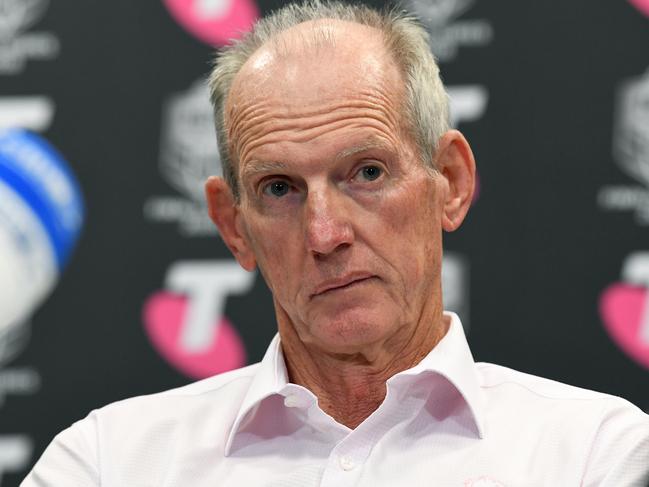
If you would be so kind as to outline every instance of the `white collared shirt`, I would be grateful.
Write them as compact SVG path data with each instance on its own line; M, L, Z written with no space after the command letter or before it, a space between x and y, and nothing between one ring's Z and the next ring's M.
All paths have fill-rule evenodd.
M452 320L448 333L419 364L388 379L386 398L379 408L354 430L338 423L319 408L316 397L304 387L289 383L278 336L274 340L260 363L167 392L120 401L93 412L55 437L21 487L194 487L237 486L307 487L386 486L491 487L550 486L646 487L649 477L649 417L625 400L473 360L458 316L448 313Z

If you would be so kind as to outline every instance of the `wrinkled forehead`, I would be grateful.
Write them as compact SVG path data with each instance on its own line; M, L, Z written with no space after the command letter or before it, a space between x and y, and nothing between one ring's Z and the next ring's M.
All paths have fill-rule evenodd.
M226 124L241 115L241 111L258 104L265 105L272 100L274 109L290 113L295 109L301 109L320 102L361 93L375 92L400 96L403 84L401 74L385 45L382 34L379 30L351 22L326 19L315 21L305 22L283 32L257 50L242 67L233 82L226 104Z

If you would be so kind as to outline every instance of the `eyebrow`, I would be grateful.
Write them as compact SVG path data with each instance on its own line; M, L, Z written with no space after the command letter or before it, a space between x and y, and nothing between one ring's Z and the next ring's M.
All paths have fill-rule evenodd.
M242 180L253 177L259 174L278 172L285 172L288 166L284 163L279 161L265 161L252 159L248 162L242 171L241 176Z
M282 173L288 170L289 165L280 161L272 161L252 159L246 165L242 172L241 176L242 180L255 177L259 174L264 174L278 172ZM339 161L364 152L375 149L386 150L391 150L391 147L380 141L374 139L370 139L362 143L342 150L335 155L333 161Z
M384 143L373 138L358 145L347 148L342 150L335 156L334 160L341 160L366 151L375 149L388 150L391 148Z

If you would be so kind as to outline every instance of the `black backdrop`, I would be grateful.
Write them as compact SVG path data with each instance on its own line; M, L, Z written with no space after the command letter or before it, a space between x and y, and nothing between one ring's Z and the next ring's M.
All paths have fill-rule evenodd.
M182 385L200 376L240 364L259 361L275 330L270 297L259 275L250 280L228 268L230 256L216 233L207 226L197 187L204 174L217 170L208 105L201 80L208 71L213 49L184 25L178 11L216 19L230 8L250 14L256 7L236 0L141 1L119 0L0 0L0 107L0 124L23 124L39 132L60 150L79 178L86 199L87 219L79 245L55 292L22 329L30 337L0 363L0 486L15 486L55 434L92 410L112 401ZM472 144L479 168L480 193L461 230L446 236L445 300L462 315L475 358L621 396L649 411L649 264L649 162L649 4L648 0L595 2L584 0L550 1L423 0L407 4L428 14L445 82L450 88L456 122ZM43 113L27 123L21 113L22 101L40 99ZM193 306L195 339L175 334ZM256 5L261 16L284 2L265 0ZM215 283L200 274L200 269L214 269Z

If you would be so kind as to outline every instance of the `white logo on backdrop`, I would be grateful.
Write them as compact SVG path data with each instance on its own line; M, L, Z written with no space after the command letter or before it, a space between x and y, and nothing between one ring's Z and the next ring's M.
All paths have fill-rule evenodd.
M17 321L19 322L0 323L0 368L5 364L15 357L25 346L29 340L30 336L30 326L28 321ZM3 395L2 391L1 378L0 380L0 406L2 405ZM2 373L0 369L0 374Z
M475 0L405 0L404 6L420 18L429 31L431 49L440 61L449 61L455 58L460 46L479 47L487 44L493 39L493 29L490 23L483 19L457 20L457 18L467 11L473 4Z
M235 261L221 262L204 261L196 262L183 262L174 263L166 274L166 287L173 292L187 296L189 305L180 334L180 346L187 350L195 352L207 349L214 340L215 330L215 320L224 315L226 300L229 295L236 294L243 294L249 292L254 283L255 275L242 269Z
M27 32L44 14L48 4L48 0L0 0L0 74L18 74L23 70L27 61L31 59L45 60L55 58L59 51L59 40L54 34L47 32Z
M8 396L13 395L28 396L36 394L41 388L41 377L36 369L29 367L2 367L16 356L27 343L30 333L29 322L20 322L5 326L0 326L0 409L4 406ZM4 473L17 473L27 468L32 457L33 447L31 439L25 435L0 435L0 485L2 485L2 478Z
M0 435L0 484L5 473L14 473L19 472L26 468L28 463L31 458L33 449L32 441L28 438L22 435Z
M14 368L8 368L0 369L0 407L3 407L8 395L20 395L24 396L36 394L40 389L41 383L40 375L34 368L19 367Z
M8 128L14 128L18 127L37 132L43 132L48 129L53 119L55 107L54 103L49 97L36 95L34 96L24 96L0 97L0 130Z
M643 251L631 253L623 262L622 273L621 271L623 281L639 288L644 288L649 290L649 252ZM649 346L649 299L645 299L644 306L640 315L639 331L637 335L640 342L646 346Z
M0 409L4 406L8 396L13 395L28 396L36 394L40 390L41 378L37 370L31 367L3 367L19 354L27 344L30 337L30 324L27 320L6 324L0 322ZM2 477L4 473L17 473L26 468L32 456L33 447L31 439L25 435L0 435L0 485L2 485Z
M443 301L444 309L457 313L461 319L465 331L468 332L469 326L469 267L468 260L460 254L453 252L444 252L442 268L442 277Z
M601 208L612 211L633 211L637 222L642 225L649 225L649 69L644 75L625 81L618 89L613 138L613 155L620 169L643 185L625 185L605 186L598 192L598 201Z
M159 222L176 223L181 233L187 236L213 235L216 231L207 214L204 200L203 187L208 175L221 175L221 167L214 126L213 115L206 83L202 80L196 82L185 92L171 96L166 102L163 109L163 124L161 138L160 163L160 171L165 180L183 196L154 196L145 203L144 211L145 217L152 221Z
M198 16L205 19L212 18L220 18L224 16L231 7L232 0L196 0L193 7Z
M450 117L451 125L455 127L461 122L471 122L480 119L486 110L488 99L488 91L484 86L478 85L457 85L447 87L450 103Z
M29 335L27 323L20 323L19 325L11 328L6 327L0 330L0 407L1 409L9 395L20 395L24 396L36 394L40 389L41 377L35 369L29 367L1 368L4 364L13 358L24 346ZM33 441L26 435L0 435L0 485L2 485L2 478L5 473L17 473L27 468L32 457L33 449Z

